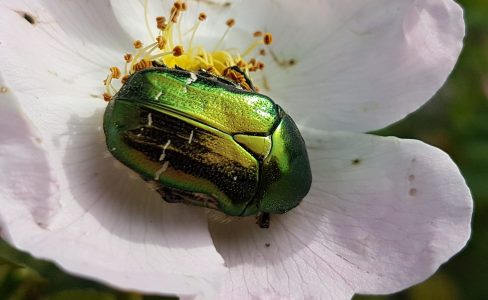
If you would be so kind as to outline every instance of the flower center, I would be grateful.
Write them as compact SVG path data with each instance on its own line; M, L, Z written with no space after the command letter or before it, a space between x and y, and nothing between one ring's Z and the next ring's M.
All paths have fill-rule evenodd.
M254 32L248 47L241 52L235 48L223 49L222 45L236 23L235 19L228 19L225 24L226 28L223 34L211 51L202 46L194 43L198 30L207 19L207 13L201 12L190 29L183 31L181 23L182 16L187 10L187 3L183 0L175 0L167 17L160 16L155 19L155 28L158 28L156 37L151 29L148 14L148 0L144 0L144 6L145 23L150 39L154 42L146 46L139 40L134 41L134 53L128 53L124 55L125 65L123 69L123 76L120 69L114 66L110 68L110 73L104 81L105 88L104 99L108 102L117 91L113 84L113 80L119 80L123 85L130 75L144 69L156 67L180 68L192 72L207 72L215 76L222 77L232 81L244 89L252 91L254 89L247 83L252 80L250 73L263 70L264 64L252 55L266 55L266 50L261 47L272 44L272 34L259 31Z

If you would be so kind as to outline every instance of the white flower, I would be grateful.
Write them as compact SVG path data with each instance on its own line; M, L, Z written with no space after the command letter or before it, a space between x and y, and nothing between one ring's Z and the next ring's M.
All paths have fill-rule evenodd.
M426 102L441 86L451 71L461 50L464 33L462 10L452 0L332 0L284 1L242 0L226 5L214 0L190 2L190 15L205 10L210 20L201 28L200 39L215 42L222 34L223 24L229 16L237 19L236 27L226 41L229 46L244 47L244 38L259 28L274 33L273 49L278 59L267 59L265 73L269 88L268 94L288 112L300 126L308 148L313 174L313 187L300 206L286 214L272 217L271 229L260 229L248 218L225 224L210 222L209 226L203 209L164 202L139 179L132 179L125 167L115 167L113 158L104 156L106 148L101 125L105 103L100 100L107 68L118 63L135 38L146 34L141 2L121 0L61 1L8 0L0 2L0 107L0 235L12 244L39 257L55 261L69 272L96 279L120 288L152 293L240 299L253 298L316 298L347 299L355 293L381 294L395 292L424 280L464 246L469 237L472 208L471 195L458 169L444 152L418 141L378 137L360 133L381 128L399 120ZM151 5L150 13L161 14ZM258 75L256 83L264 85Z

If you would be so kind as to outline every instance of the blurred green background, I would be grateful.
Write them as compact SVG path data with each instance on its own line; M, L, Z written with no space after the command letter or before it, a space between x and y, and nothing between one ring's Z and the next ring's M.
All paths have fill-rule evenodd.
M376 134L392 135L404 138L418 139L438 147L449 153L464 175L473 193L475 204L472 239L464 250L445 265L431 278L425 282L395 295L378 297L355 296L354 300L365 299L440 299L444 300L469 299L488 299L488 135L488 0L460 0L459 2L465 9L465 17L467 25L467 34L464 51L454 72L437 96L421 109L406 119ZM119 292L97 283L77 278L64 273L52 264L34 259L27 255L17 251L0 241L0 299L16 300L33 299L57 300L74 299L91 300L132 299L163 299L158 297Z

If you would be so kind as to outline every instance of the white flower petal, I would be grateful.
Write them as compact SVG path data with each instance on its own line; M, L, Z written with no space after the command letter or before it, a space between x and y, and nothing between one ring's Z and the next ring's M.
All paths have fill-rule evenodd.
M5 87L19 99L17 106L1 97L1 148L0 165L3 171L13 176L10 180L0 182L0 222L3 234L12 244L39 257L53 260L70 272L102 281L117 287L151 293L188 295L203 294L210 298L219 285L220 276L225 270L222 259L212 245L203 211L199 209L167 204L138 178L132 179L125 167L116 167L113 158L104 156L107 152L101 127L104 102L99 99L104 72L106 59L114 59L114 41L107 44L93 32L93 45L87 30L86 35L69 31L63 22L89 16L83 23L94 32L99 16L109 17L111 12L106 1L76 2L47 2L47 7L36 3L26 6L9 3L0 7L0 64ZM27 11L36 18L36 24L29 24L18 11ZM117 37L117 26L112 33Z
M264 95L268 94L288 111L301 124L312 128L364 132L381 128L401 119L421 106L440 88L453 68L461 51L464 34L463 12L453 0L366 0L359 2L354 0L276 1L249 0L245 1L230 1L230 7L201 4L205 10L214 9L217 15L209 14L209 21L216 19L215 23L203 26L203 36L221 36L225 19L235 17L237 22L227 39L227 47L239 47L242 52L251 41L251 33L258 29L273 32L274 40L268 52L274 54L266 56L266 68L263 75L257 74L253 76ZM117 17L125 29L133 34L146 36L141 1L113 0ZM149 20L154 27L154 14ZM195 2L189 2L190 9L195 6ZM211 28L210 33L204 31Z
M227 29L226 22L229 18L237 18L239 15L240 1L214 0L208 1L191 1L187 2L188 8L182 15L179 20L179 24L176 26L174 39L175 43L181 44L186 47L192 32L190 29L195 25L201 12L205 12L208 17L199 27L198 32L194 39L193 46L203 44L210 52ZM135 40L140 40L146 44L154 42L151 38L151 33L154 37L157 33L156 23L155 19L159 16L163 16L168 19L170 14L170 9L175 1L169 1L147 0L147 27L146 24L146 17L144 14L144 0L111 0L112 7L115 15L120 24L131 37ZM237 28L229 35L224 44L230 47L247 47L252 41L252 31L258 29L249 21L253 20L247 20ZM179 38L179 32L181 33L183 43Z
M2 208L0 212L0 237L11 240L9 229L6 225L4 217L5 212L3 208L5 199L20 199L13 204L10 213L16 214L18 210L31 215L27 217L36 220L43 225L59 207L59 203L49 197L56 187L44 152L38 145L40 138L28 124L25 118L20 112L18 104L11 90L7 88L2 78L0 78L0 109L2 117L0 121L0 170L2 170L3 177L0 189Z
M230 271L223 293L226 297L239 299L251 296L258 297L267 295L271 298L316 298L339 299L349 298L354 293L391 293L405 288L426 279L444 262L460 250L469 238L472 203L470 193L458 169L446 154L437 149L417 141L386 138L357 134L330 134L321 136L306 130L305 135L308 145L314 179L311 191L300 206L281 216L272 215L269 229L261 229L249 219L225 225L213 223L211 229L216 247L223 256Z
M238 18L253 18L257 26L262 25L275 36L271 49L283 65L268 61L265 73L267 84L257 81L262 88L269 86L269 91L263 88L263 93L268 93L290 113L302 125L319 129L364 132L381 128L401 119L421 106L440 88L453 68L461 51L464 34L463 10L452 0L375 0L357 1L330 0L301 2L297 1L254 1L261 3L257 13L253 1L247 1ZM295 62L293 66L286 65L291 60Z
M36 96L42 96L42 92L65 94L69 91L73 94L99 95L103 91L100 84L107 74L108 68L114 64L120 64L124 53L131 45L130 39L121 29L115 19L107 1L88 1L82 3L75 1L4 1L0 7L2 15L0 33L0 49L3 73L8 72L15 73L20 80L15 83ZM5 80L12 81L9 75ZM34 23L29 23L27 18Z

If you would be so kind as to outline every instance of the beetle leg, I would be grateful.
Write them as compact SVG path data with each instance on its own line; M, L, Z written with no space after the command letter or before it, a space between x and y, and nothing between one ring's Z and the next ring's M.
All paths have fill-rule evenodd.
M152 61L152 66L155 67L167 68L167 66L163 63L158 62L156 61Z
M258 214L257 218L257 222L256 223L260 226L258 227L263 228L265 229L269 228L270 224L270 214L268 213L260 213L262 214Z

